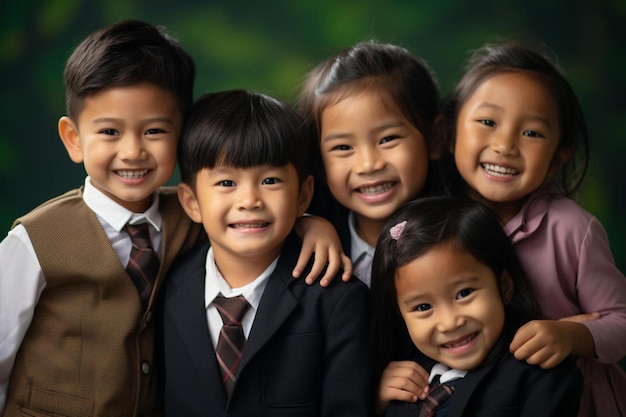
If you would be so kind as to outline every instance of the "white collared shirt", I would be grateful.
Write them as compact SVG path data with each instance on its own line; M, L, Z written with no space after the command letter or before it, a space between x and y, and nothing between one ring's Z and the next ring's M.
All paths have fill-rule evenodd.
M0 243L0 412L5 406L7 389L16 354L32 319L39 298L47 283L32 244L25 227L21 224L14 227ZM144 213L133 213L116 203L93 186L87 176L85 183L83 198L87 206L94 211L122 265L127 265L132 245L129 236L122 230L128 220L132 223L148 222L153 246L159 255L162 240L161 231L162 221L158 206L159 202L157 192L151 207Z
M432 383L433 379L438 375L440 375L440 383L444 383L465 377L468 371L464 371L450 368L442 363L435 364L431 370L429 378L429 383Z
M259 306L260 301L270 276L273 272L278 262L278 257L254 280L245 286L237 288L231 288L221 274L216 266L212 248L209 248L206 258L205 297L205 305L208 325L214 349L217 346L220 330L223 324L222 319L218 311L213 302L220 293L227 298L243 295L251 306L246 312L242 321L242 326L246 339L248 338Z
M363 263L369 263L367 267L367 273L360 276L355 271L355 275L369 287L371 287L371 264L373 259L375 248L370 245L361 238L358 234L355 223L356 219L352 210L349 214L348 219L349 230L351 239L351 253L350 255L353 262L353 270L358 272L359 266Z

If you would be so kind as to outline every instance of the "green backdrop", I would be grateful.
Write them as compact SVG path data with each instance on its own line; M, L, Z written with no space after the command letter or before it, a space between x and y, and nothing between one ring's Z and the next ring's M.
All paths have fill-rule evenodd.
M294 100L306 71L338 48L368 39L399 43L426 59L437 72L443 94L448 91L461 74L461 64L470 49L497 38L523 38L543 41L554 50L580 98L590 127L592 154L590 169L579 197L580 203L599 218L606 227L618 267L626 271L626 230L621 216L626 210L624 156L626 152L625 93L626 29L626 0L614 0L553 2L548 0L499 1L433 0L343 1L339 0L265 1L222 0L218 1L104 0L3 0L0 9L0 70L2 110L0 114L0 233L4 236L14 218L47 199L82 184L85 171L69 160L56 133L56 122L65 110L62 75L65 59L80 40L98 27L128 18L137 18L168 27L195 59L198 71L196 93L239 87L254 89L288 101Z

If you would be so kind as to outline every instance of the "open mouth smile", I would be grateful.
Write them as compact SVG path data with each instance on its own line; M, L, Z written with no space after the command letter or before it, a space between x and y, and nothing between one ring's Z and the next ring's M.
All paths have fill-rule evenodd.
M250 229L267 227L270 224L266 222L261 222L259 223L240 223L230 224L229 226L236 229Z
M512 177L520 174L520 172L514 169L488 163L481 163L480 165L483 170L488 174L493 176L502 177Z
M142 170L117 170L115 171L117 175L125 179L138 179L144 177L149 171L148 169L144 169Z
M475 332L467 336L462 339L459 339L442 344L442 347L450 349L458 348L466 345L476 338L477 334L477 332Z
M386 183L380 184L373 186L369 186L357 188L356 191L360 193L368 196L372 196L376 195L381 194L388 191L393 188L396 183L394 182L388 182Z

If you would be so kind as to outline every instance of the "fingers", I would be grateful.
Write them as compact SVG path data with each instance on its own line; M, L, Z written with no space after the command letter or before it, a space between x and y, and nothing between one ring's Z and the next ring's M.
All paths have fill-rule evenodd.
M591 313L576 315L559 319L561 321L566 321L578 323L582 323L596 320L600 318L601 316L602 315L598 312L595 312Z
M343 253L342 252L340 256L341 260L341 266L343 270L342 279L342 280L346 282L350 280L352 277L353 271L353 267L351 259L345 254Z
M313 246L305 241L302 245L301 250L299 255L295 266L292 272L292 276L297 279L306 267L308 263L310 258L314 255Z
M314 283L322 273L327 264L327 253L322 251L314 253L316 254L313 257L313 264L308 274L305 279L305 282L310 285ZM328 283L325 284L328 285Z
M510 345L510 349L516 359L523 360L532 365L538 365L545 369L554 367L569 355L572 349L568 334L565 326L558 321L548 320L536 320L528 323L520 328L514 337Z

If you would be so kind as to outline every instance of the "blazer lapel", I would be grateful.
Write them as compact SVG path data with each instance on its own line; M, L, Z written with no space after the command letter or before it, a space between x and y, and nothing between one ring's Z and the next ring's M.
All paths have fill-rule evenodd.
M493 366L490 365L474 371L468 372L464 378L458 380L455 385L459 389L455 391L451 398L452 400L448 414L449 417L460 417L464 415L464 411L468 403L476 388L489 373Z
M209 395L205 403L213 405L214 409L224 411L226 404L226 397L221 380L220 372L208 327L204 301L205 279L205 272L204 263L193 262L195 267L183 271L175 278L181 278L177 284L177 290L168 301L172 306L177 307L176 311L181 317L176 322L179 332L179 336L187 348L187 352L180 352L180 354L186 353L197 370L198 374L207 376L203 380L203 387L199 391ZM202 250L202 254L206 255L206 250ZM203 261L205 256L200 257Z
M237 372L240 373L261 348L265 345L287 319L298 304L297 300L290 291L288 284L292 280L291 271L293 267L292 262L292 257L287 253L283 253L275 270L269 278L268 282L261 299L243 354L242 359Z

